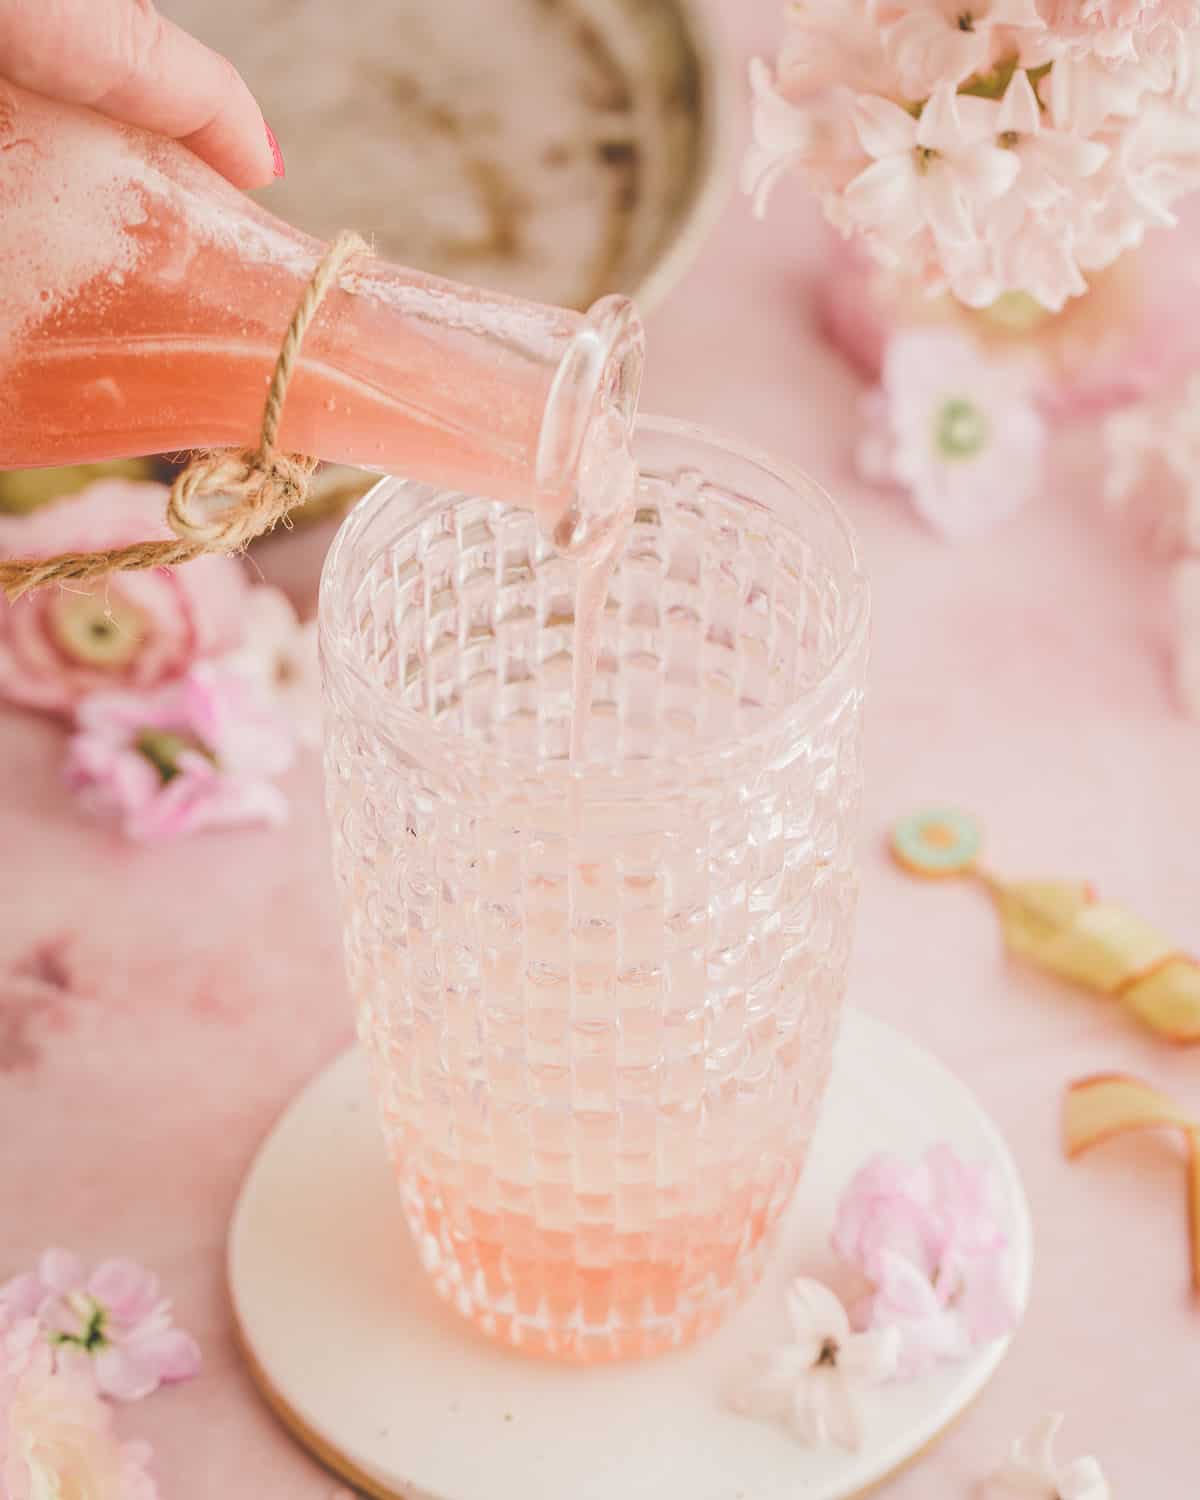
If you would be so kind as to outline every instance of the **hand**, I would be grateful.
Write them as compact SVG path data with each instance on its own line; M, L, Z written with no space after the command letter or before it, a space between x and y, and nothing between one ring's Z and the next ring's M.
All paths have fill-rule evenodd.
M0 0L0 74L12 83L48 97L86 106L121 121L179 140L243 190L262 186L283 173L283 158L252 94L232 64L156 12L153 0Z

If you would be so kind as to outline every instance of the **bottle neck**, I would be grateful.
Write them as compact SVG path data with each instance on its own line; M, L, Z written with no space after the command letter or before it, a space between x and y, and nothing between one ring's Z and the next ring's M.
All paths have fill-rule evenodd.
M549 520L549 533L559 551L572 555L588 555L599 549L625 505L635 476L631 451L633 427L643 371L645 342L641 321L631 300L613 295L594 303L573 337L556 372L544 410L535 463L535 482L540 495L558 499L552 511L542 503Z

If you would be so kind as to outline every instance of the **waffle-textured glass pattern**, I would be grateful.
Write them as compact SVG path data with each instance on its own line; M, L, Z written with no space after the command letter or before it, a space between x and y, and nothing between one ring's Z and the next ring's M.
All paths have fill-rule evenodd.
M804 1161L829 1072L855 919L854 826L861 784L860 727L868 603L849 535L829 499L804 478L692 428L649 421L638 429L639 509L604 610L587 757L569 761L574 565L552 552L529 515L486 500L385 480L350 515L326 562L321 609L329 805L348 971L383 1128L411 1230L438 1291L488 1333L528 1351L587 1361L641 1355L676 1345L711 1326L754 1280Z

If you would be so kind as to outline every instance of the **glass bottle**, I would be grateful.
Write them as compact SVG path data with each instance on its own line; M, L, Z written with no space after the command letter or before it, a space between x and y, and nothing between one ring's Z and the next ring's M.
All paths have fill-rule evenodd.
M0 469L63 465L157 452L255 444L268 382L285 328L325 248L240 193L181 145L0 83ZM279 440L283 449L477 492L533 510L562 545L580 544L587 533L580 481L600 491L612 451L626 443L640 377L643 341L636 311L627 299L608 296L584 315L466 287L363 254L350 262L310 325L286 401Z

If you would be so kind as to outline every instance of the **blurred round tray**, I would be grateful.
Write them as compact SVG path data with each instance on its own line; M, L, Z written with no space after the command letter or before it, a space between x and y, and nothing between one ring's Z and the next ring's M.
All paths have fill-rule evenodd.
M721 207L730 180L732 75L696 0L272 0L160 0L160 10L235 60L258 97L285 153L288 174L261 195L270 210L325 239L347 226L372 238L378 252L407 265L536 300L581 308L607 292L626 292L646 310L680 278ZM81 487L83 471L0 474L0 510L21 510ZM294 516L300 524L337 513L366 489L375 476L331 467L318 475L312 500ZM156 475L169 478L170 466L157 460Z
M162 11L235 60L264 108L287 160L287 175L262 195L272 211L325 239L347 226L373 238L380 253L405 264L547 303L583 308L605 292L625 292L650 305L677 280L720 205L728 176L729 68L706 22L698 0L302 0L159 0Z

